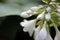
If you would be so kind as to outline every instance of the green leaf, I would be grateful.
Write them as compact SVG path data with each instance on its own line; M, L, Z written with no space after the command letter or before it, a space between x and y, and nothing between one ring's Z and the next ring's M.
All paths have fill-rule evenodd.
M49 4L51 1L52 0L42 0L44 3Z
M12 15L19 15L20 17L20 13L24 11L29 9L30 8L36 4L34 3L30 3L23 5L11 4L0 4L0 17Z
M16 9L19 7L17 6L12 5L14 6L6 4L0 4L0 17L11 15L18 15L22 12L21 11L20 9Z

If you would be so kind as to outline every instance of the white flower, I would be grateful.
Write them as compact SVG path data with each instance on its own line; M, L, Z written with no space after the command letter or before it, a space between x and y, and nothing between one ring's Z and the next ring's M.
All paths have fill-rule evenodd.
M35 36L34 34L35 38L33 39L38 40L52 40L52 39L49 33L47 32L46 25L47 24L45 20L42 30L39 25L38 27L37 27L35 31Z
M56 32L56 36L55 36L54 40L60 40L60 32L55 24L54 24Z
M55 0L50 0L53 1L57 1Z
M40 24L34 31L34 40L40 31Z
M23 20L25 21L20 23L22 27L23 26L24 27L23 30L24 32L28 32L31 37L35 28L35 24L36 20L29 20L31 21Z
M48 22L51 18L51 14L49 13L48 12L45 16L45 17Z
M31 16L35 14L37 14L37 12L33 12L32 10L29 10L27 11L28 15L32 15Z
M49 6L46 8L47 12L50 12L51 10L51 8Z
M37 19L43 19L44 17L44 13L46 12L43 12L37 16Z
M45 40L53 40L49 33L48 32Z
M47 33L47 31L45 27L40 30L40 27L39 27L36 29L35 38L33 39L38 40L53 40L50 35L51 34Z
M32 16L32 11L30 10L23 12L19 15L24 18L28 18L28 17Z
M60 40L60 33L59 29L57 33L56 31L56 35L54 39L55 40Z
M60 8L57 8L57 10L60 14Z
M30 9L34 12L35 12L40 8L35 6Z
M35 39L36 40L44 40L46 38L47 34L46 28L44 27L43 27L38 34Z
M60 6L56 6L58 7L56 8L59 13L60 13Z

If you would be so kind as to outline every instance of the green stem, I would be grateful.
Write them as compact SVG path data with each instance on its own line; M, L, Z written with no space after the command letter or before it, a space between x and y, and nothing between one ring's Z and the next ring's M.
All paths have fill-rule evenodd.
M48 23L47 25L47 32L50 33Z

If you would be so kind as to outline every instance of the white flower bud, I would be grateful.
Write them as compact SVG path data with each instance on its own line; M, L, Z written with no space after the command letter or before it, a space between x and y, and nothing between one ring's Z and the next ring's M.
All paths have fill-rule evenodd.
M48 12L45 16L45 17L48 22L51 18L51 14L49 13Z
M57 1L55 0L50 0L53 1Z
M37 19L43 19L44 17L44 12L40 14L37 16Z
M43 25L43 28L41 30L38 26L37 30L36 28L37 34L35 38L35 40L52 40L51 36L50 35L47 31L46 26L46 20ZM39 32L39 30L40 30L40 31Z
M59 12L60 14L60 8L56 10Z
M50 12L51 10L51 8L49 6L46 8L47 12Z
M43 27L38 34L35 39L36 40L42 40L46 39L47 33L46 29L47 28Z
M59 13L60 13L60 6L56 6L58 7L56 8Z
M28 12L26 13L31 15L33 13L31 12L33 11L29 10L25 12Z
M39 8L40 7L35 7L37 6L33 7L30 9L34 12L36 12Z
M23 11L20 15L21 17L26 18L31 17L27 14L26 10L24 13Z
M28 17L32 16L32 11L30 10L23 12L19 15L24 18L28 18Z

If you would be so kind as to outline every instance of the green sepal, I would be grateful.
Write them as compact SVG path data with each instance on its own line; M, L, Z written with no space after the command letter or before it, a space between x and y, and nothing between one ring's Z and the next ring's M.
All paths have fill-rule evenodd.
M52 0L42 0L44 3L49 4L51 1Z
M60 24L60 19L59 21L58 16L54 15L52 15L51 21L52 21L57 25L59 26Z

